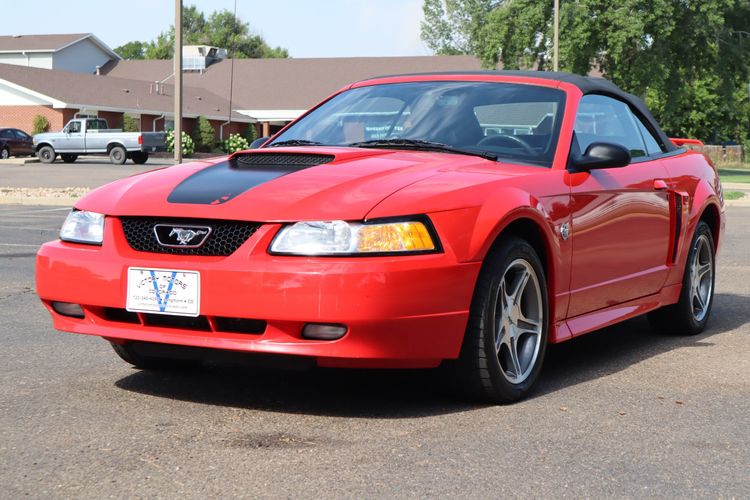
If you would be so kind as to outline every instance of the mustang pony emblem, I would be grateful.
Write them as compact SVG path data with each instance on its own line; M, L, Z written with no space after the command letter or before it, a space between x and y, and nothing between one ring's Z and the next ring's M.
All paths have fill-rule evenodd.
M212 231L211 226L177 226L170 224L157 224L154 228L154 232L158 243L162 246L176 248L197 248L204 244L206 240Z
M201 230L197 230L178 228L173 228L169 235L170 237L175 236L177 237L177 240L180 245L186 245L192 241L195 237L208 234L208 231Z

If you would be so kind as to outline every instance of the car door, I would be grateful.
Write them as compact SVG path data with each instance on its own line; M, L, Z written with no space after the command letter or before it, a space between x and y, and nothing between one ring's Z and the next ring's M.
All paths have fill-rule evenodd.
M58 152L84 152L84 132L82 129L82 123L79 121L71 121L63 130L63 136L53 141L54 149Z
M33 145L32 138L24 132L14 128L13 132L15 135L18 142L18 147L19 153L24 154L33 154Z
M571 221L572 247L571 288L568 317L572 317L632 300L658 292L666 279L670 233L670 201L665 180L668 174L659 157L661 151L653 136L643 137L650 134L626 103L604 95L585 95L578 108L571 154L583 153L592 142L607 142L622 145L631 152L632 161L627 167L594 170L569 174L571 194Z

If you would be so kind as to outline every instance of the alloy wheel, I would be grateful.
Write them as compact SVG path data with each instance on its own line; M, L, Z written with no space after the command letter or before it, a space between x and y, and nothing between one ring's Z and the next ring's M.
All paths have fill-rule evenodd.
M523 259L515 259L506 269L500 282L497 301L495 308L495 346L503 375L511 384L519 384L525 381L533 371L540 348L544 318L542 295L538 277L530 263Z
M694 318L698 321L702 321L708 311L713 292L713 258L711 250L711 243L706 235L702 234L696 240L691 263L690 264L690 293L692 310Z

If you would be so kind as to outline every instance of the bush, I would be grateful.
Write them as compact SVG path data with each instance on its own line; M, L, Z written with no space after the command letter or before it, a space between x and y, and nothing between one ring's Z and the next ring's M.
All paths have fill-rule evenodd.
M198 116L197 125L195 131L195 142L197 150L203 152L211 152L215 146L215 130L208 119L203 116Z
M133 117L128 115L123 115L123 131L128 132L136 132L140 131L138 120Z
M195 150L195 146L193 140L187 133L183 131L182 134L182 154L185 156L189 156L193 154ZM174 135L174 130L171 130L166 133L166 139L167 150L170 152L174 152L174 145L175 139Z
M50 129L50 124L48 120L45 116L41 115L36 115L33 119L33 130L32 135L46 132Z
M257 139L258 139L258 136L256 130L255 124L251 123L249 124L248 124L246 136L245 136L250 144Z
M226 141L222 141L221 146L221 150L228 154L231 154L237 151L244 150L249 148L249 143L247 139L243 137L239 134L235 133L230 135Z

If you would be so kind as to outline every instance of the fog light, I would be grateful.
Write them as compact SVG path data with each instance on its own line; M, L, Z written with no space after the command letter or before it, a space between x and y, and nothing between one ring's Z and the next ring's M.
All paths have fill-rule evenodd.
M77 318L84 318L84 312L81 305L72 303L62 302L52 302L52 306L53 310L62 315L65 316Z
M343 325L329 324L323 324L307 323L302 330L302 337L307 339L322 340L335 340L344 336L347 331L347 327Z

